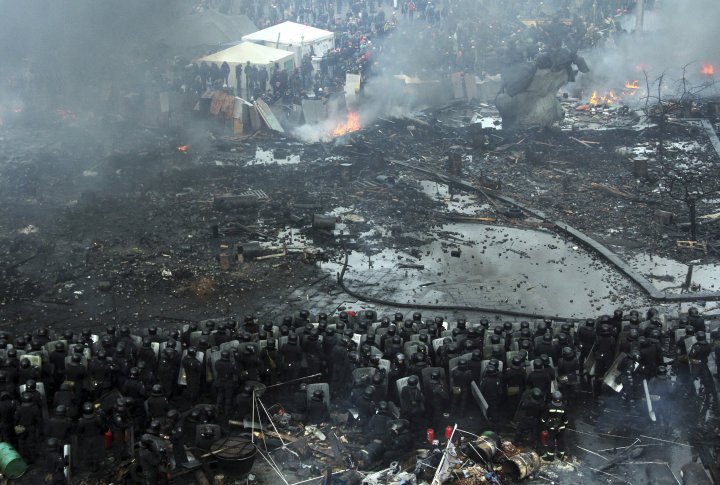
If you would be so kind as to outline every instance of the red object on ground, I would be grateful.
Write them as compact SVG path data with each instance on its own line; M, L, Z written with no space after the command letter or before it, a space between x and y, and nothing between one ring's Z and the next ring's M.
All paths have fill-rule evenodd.
M434 440L434 429L432 428L428 428L427 431L427 440L431 445Z
M453 427L449 425L445 427L445 437L448 441L450 439L453 433Z
M104 443L105 449L109 449L111 445L112 441L112 434L111 430L107 430L104 434Z
M549 434L547 430L543 430L540 437L543 446L548 446L549 442Z

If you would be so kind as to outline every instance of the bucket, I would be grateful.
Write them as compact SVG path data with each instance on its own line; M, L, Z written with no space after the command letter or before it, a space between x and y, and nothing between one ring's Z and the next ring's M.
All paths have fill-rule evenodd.
M531 451L527 452L523 452L512 456L509 456L503 466L504 472L514 480L521 480L529 477L535 473L540 467L541 463L540 457L535 451Z
M468 443L466 455L475 462L482 463L487 463L491 462L498 451L497 441L491 437L481 436L476 440Z
M217 459L219 464L224 471L240 475L248 473L252 469L257 451L254 444L249 439L241 437L227 437L214 442L211 447L211 453Z
M20 478L25 472L27 467L26 463L16 450L9 443L2 442L0 445L0 471L6 478L13 479Z

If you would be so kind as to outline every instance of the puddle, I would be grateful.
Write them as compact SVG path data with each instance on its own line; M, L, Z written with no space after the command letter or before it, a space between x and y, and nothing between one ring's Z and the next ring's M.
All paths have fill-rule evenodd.
M692 272L689 274L689 266L674 260L644 253L639 255L628 256L623 259L634 269L638 271L650 281L657 289L671 293L683 293L705 291L720 291L720 264L708 264L692 265ZM685 289L688 276L690 290Z
M556 235L530 230L468 224L448 224L435 231L439 239L416 248L386 249L369 255L361 252L351 252L346 278L350 288L371 296L403 303L501 308L569 317L583 317L610 312L620 306L642 306L642 300L630 282L611 267ZM342 257L324 267L333 273L342 270ZM460 249L459 257L453 257L450 251ZM427 239L428 234L414 234L419 239Z

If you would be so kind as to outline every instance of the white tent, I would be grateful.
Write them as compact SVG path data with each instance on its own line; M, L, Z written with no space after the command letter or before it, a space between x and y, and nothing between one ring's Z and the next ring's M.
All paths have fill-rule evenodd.
M251 65L267 67L269 75L274 63L278 63L280 67L292 72L294 66L294 56L292 52L268 47L250 42L243 42L232 47L201 58L198 62L204 61L208 63L215 63L219 67L223 62L227 62L231 69L230 74L229 83L232 88L236 85L235 72L235 66L239 64L243 65L243 80L242 86L245 90L245 65L249 61Z
M243 41L249 41L293 52L296 57L296 63L299 65L303 55L309 54L312 48L315 56L321 56L334 47L334 33L332 32L288 21L287 21L241 37Z

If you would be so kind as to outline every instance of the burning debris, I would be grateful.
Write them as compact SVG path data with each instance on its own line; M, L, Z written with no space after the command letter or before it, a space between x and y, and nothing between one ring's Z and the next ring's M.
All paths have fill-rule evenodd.
M359 114L352 111L348 111L346 121L339 123L338 125L331 129L329 135L332 137L339 137L362 129L362 126Z

